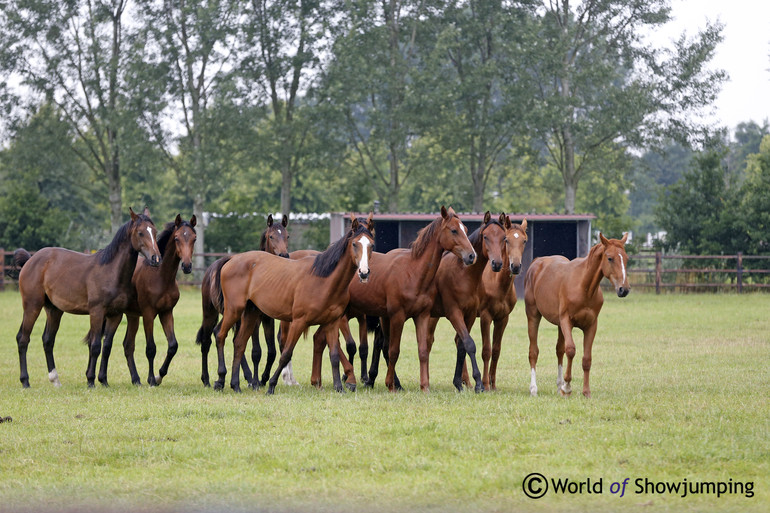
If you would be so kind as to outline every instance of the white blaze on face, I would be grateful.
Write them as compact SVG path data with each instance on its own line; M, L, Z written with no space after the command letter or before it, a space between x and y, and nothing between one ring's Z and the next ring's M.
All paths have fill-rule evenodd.
M625 264L623 260L622 254L618 254L620 261L622 271L622 275L623 279L622 283L625 283L626 279L626 269Z
M468 230L466 226L460 221L459 223L461 227L463 230L464 235L466 236L466 240L468 240L469 245L471 245L469 240L468 237ZM474 260L475 260L476 255L477 257L475 250L473 250Z
M146 228L150 237L151 245L152 248L157 248L157 245L153 235L151 227L147 226L149 227Z
M362 256L358 268L358 272L365 275L369 273L368 257L369 255L368 248L371 243L367 237L362 236L359 240L362 247Z
M278 234L281 234L282 233L280 229L277 230Z

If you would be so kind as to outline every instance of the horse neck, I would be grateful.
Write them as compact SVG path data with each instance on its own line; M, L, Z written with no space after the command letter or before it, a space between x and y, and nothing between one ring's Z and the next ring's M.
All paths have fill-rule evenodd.
M438 270L443 255L445 251L439 242L438 232L431 240L428 245L419 257L415 258L413 252L412 255L416 262L413 268L417 273L419 277L418 286L418 290L427 290L429 286L433 281Z
M349 285L355 274L357 269L355 262L351 257L347 245L345 250L335 268L329 276L324 280L329 280L330 285L329 294L336 297L349 293ZM347 243L352 244L352 239Z
M172 238L167 245L163 254L161 264L159 268L161 280L165 282L169 282L176 279L176 274L181 260L176 250L176 243Z
M130 241L127 240L121 243L113 261L107 265L116 269L117 283L120 285L130 286L138 258L139 253L131 245Z
M602 244L597 244L591 248L588 255L583 262L584 267L583 272L582 286L586 293L587 297L593 296L598 288L603 277L601 266L604 252Z
M477 256L475 262L469 266L465 267L466 275L472 280L478 282L480 281L485 267L489 260L485 254L484 256L483 239L483 233L478 242L473 246Z

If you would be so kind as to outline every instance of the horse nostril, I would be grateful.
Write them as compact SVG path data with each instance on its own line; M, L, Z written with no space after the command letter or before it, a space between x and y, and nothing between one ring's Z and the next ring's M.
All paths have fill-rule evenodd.
M289 255L289 253L285 252L284 252L279 255L279 256L283 258L290 258Z
M617 292L618 296L622 298L627 296L630 291L630 289L622 287L620 287Z
M511 273L514 274L519 274L521 269L521 266L519 265L512 265L511 268Z

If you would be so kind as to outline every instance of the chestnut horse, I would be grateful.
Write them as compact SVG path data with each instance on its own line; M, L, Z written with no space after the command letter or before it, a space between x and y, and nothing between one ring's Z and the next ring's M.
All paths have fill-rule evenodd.
M163 378L167 374L170 363L179 348L174 329L173 309L176 305L180 295L176 277L180 262L183 273L188 274L192 273L192 260L196 238L195 228L197 219L194 214L189 221L183 221L179 213L173 222L168 223L158 237L158 247L163 257L160 267L153 267L145 260L138 262L133 275L132 282L136 290L135 300L126 312L127 328L123 344L125 356L133 384L137 385L141 384L134 359L135 340L139 325L140 315L143 321L146 343L146 355L149 363L148 384L154 386L161 384ZM167 354L157 376L154 375L154 359L156 352L153 330L155 316L158 316L168 342ZM105 357L106 346L102 353L102 366L106 367L109 351Z
M96 363L102 348L102 335L114 332L121 320L123 312L131 301L134 290L131 281L139 253L143 255L151 265L160 266L161 258L157 243L156 230L146 207L143 213L138 215L130 210L131 220L120 228L107 246L94 254L85 254L61 248L43 248L32 256L21 248L14 252L14 263L20 268L19 285L23 307L23 319L17 337L20 366L20 380L24 388L29 388L26 354L33 326L43 308L46 312L46 326L42 337L49 373L49 381L56 386L60 386L53 353L55 338L64 312L90 316L90 329L86 341L89 346L89 361L86 373L88 387L94 387ZM107 376L100 373L98 381L107 386Z
M370 274L369 264L374 243L370 230L372 214L367 225L360 224L354 217L350 231L319 255L298 260L284 259L266 252L254 251L235 255L221 267L211 285L212 291L221 290L215 301L223 305L222 324L216 338L219 363L219 378L214 388L223 389L226 372L223 349L227 333L240 318L241 324L235 338L235 346L231 376L231 388L240 392L239 367L247 340L261 317L266 316L283 321L291 321L277 370L269 380L268 395L273 393L281 371L290 360L299 336L312 325L321 324L327 340L331 340L330 351L335 390L343 391L339 373L339 348L338 321L343 314L349 300L348 286L356 271L361 282L367 282Z
M217 260L208 267L204 275L201 287L203 318L202 324L196 336L196 343L201 346L202 368L201 380L206 387L210 386L208 367L208 354L212 343L211 336L218 332L219 328L217 324L221 313L212 301L211 284L217 271L232 257L227 256ZM252 359L254 367L254 379L245 359L242 363L244 378L253 388L266 384L271 369L276 356L274 326L273 320L269 318L263 318L262 323L267 349L267 359L261 381L256 380L256 374L261 355L258 326L256 326L252 334ZM280 225L274 222L272 214L267 217L267 227L263 232L260 239L259 249L281 257L288 258L288 242L289 236L286 228L288 224L288 217L284 214Z
M542 317L558 327L558 336L556 348L558 367L557 387L560 394L566 396L571 395L572 364L576 349L572 334L573 326L581 329L584 333L582 367L584 372L583 395L590 398L589 378L592 346L596 332L598 316L603 304L603 295L599 285L603 277L608 278L615 288L618 297L626 297L630 291L626 267L628 260L624 247L628 234L624 234L622 239L607 239L600 233L600 242L592 247L586 257L569 260L562 256L550 256L537 258L533 261L526 274L525 305L528 324L529 346L529 360L531 368L530 394L537 396L536 375L535 371L538 355L537 337L539 324ZM567 368L562 378L564 352L568 358Z
M420 384L422 390L427 391L429 386L428 365L428 324L435 291L434 278L444 251L450 251L468 265L475 261L476 253L467 237L467 229L451 207L447 210L442 205L440 217L421 230L409 249L395 249L385 254L373 252L370 266L373 277L366 286L354 281L350 282L350 303L347 314L356 317L368 315L382 318L383 337L388 346L388 369L385 381L388 388L394 392L397 388L395 378L395 366L399 357L402 330L407 319L413 319L416 330L420 363ZM372 386L376 378L380 351L374 349L367 386Z
M482 341L482 357L483 363L482 382L486 390L496 390L496 369L501 350L502 338L508 322L509 316L515 306L517 299L515 288L513 284L515 277L520 273L524 249L528 240L527 233L527 222L525 218L520 225L511 223L510 218L505 215L505 242L503 258L508 264L508 271L495 272L489 267L485 267L480 286L480 303L478 311ZM494 321L494 330L490 341L490 328Z
M470 359L474 378L476 382L475 390L480 393L484 388L476 359L476 350L475 343L469 332L476 318L480 303L480 285L482 276L489 262L489 268L495 273L499 273L503 266L503 254L506 232L503 226L506 219L505 214L500 214L499 219L493 219L487 210L483 220L483 224L468 237L478 257L472 265L466 266L451 254L446 254L442 259L436 277L436 293L431 312L431 318L429 324L428 351L432 346L436 327L440 317L447 317L456 331L455 342L457 349L457 358L453 383L458 390L462 391L462 374L466 353Z

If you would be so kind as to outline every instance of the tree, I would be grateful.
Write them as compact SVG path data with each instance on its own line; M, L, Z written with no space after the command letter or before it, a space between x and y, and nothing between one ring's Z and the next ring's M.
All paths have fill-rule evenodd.
M164 153L168 163L174 170L182 187L192 201L193 214L202 221L206 200L226 179L229 166L220 164L229 157L221 153L222 128L230 126L241 117L229 115L238 108L227 94L231 90L229 68L236 65L234 53L242 3L235 0L224 0L205 3L169 2L154 0L140 0L139 5L144 17L144 65L136 63L137 74L147 80L155 78L145 94L155 102L145 105L145 122L154 135L155 142ZM203 253L205 249L205 222L200 222L197 227L196 253ZM203 259L200 255L196 257L196 267L203 267ZM166 120L171 119L171 129Z
M298 115L301 96L309 90L319 73L328 33L326 29L330 19L331 12L327 3L314 0L250 0L244 16L246 21L244 25L245 34L239 67L243 86L251 93L245 97L260 105L266 105L269 112L268 121L267 140L262 139L262 157L281 172L280 210L287 215L292 207L292 183L298 173L311 127L307 116Z
M0 65L4 72L19 77L23 86L40 97L55 104L78 137L80 145L72 145L72 150L92 169L95 175L106 182L112 231L116 230L123 222L121 171L121 133L123 124L133 116L125 110L126 94L122 65L125 57L126 29L124 22L127 0L70 0L66 2L47 0L7 1L0 4ZM20 103L18 96L10 101Z
M568 0L556 2L546 2L538 9L539 25L528 46L531 52L526 66L536 84L534 91L538 107L533 113L532 127L547 147L550 157L561 172L564 183L566 213L574 212L577 189L581 178L591 169L597 169L596 163L606 145L613 144L641 147L665 137L676 137L678 141L695 138L702 128L688 116L712 103L726 75L722 70L713 71L706 68L722 36L722 25L709 24L691 40L682 35L671 49L658 49L646 42L643 34L654 30L669 21L670 11L667 0L642 0L631 2L623 0L585 1L575 5Z
M749 246L743 250L756 254L770 252L770 135L765 135L762 139L758 153L749 155L747 159L747 177L743 187L743 196L741 207L743 214L743 222L748 233Z

